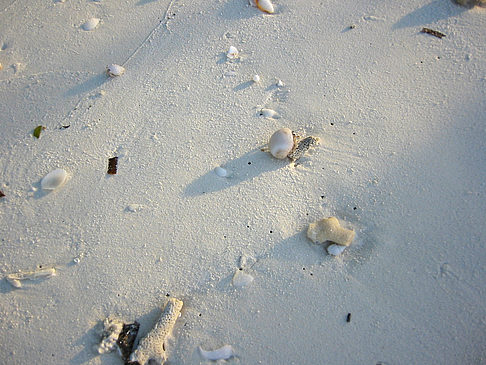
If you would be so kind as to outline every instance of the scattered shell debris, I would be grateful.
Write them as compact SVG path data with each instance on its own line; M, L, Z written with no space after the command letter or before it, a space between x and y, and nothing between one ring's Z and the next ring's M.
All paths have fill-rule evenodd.
M125 211L133 213L138 212L145 208L145 206L141 204L135 204L133 203L126 206Z
M346 247L351 244L355 237L355 231L341 227L339 220L335 217L329 217L310 224L307 233L307 237L315 243L323 243L327 241L330 241L338 245ZM332 247L330 253L333 255L339 251L336 247Z
M214 170L217 176L222 177L228 177L228 171L224 168L219 166L214 169Z
M98 18L93 18L95 17L91 18L81 25L81 28L86 31L91 31L95 29L99 24L100 23L100 19Z
M67 173L64 169L56 169L47 174L41 181L41 188L44 190L54 190L61 186L66 182L68 174Z
M252 79L252 80L254 83L258 83L262 80L261 79L259 75L254 75Z
M98 345L96 349L99 354L102 354L114 351L117 347L117 342L121 332L123 328L123 322L117 318L109 317L103 321L103 331L101 341L99 345Z
M180 315L183 304L183 302L175 298L170 298L163 311L159 319L152 330L143 338L141 339L137 348L130 356L130 361L137 362L141 365L147 365L151 359L153 361L157 364L162 365L166 360L165 344L166 339L171 333L176 321Z
M125 68L119 65L115 64L112 64L107 67L107 74L111 77L115 77L124 74L125 70Z
M239 269L237 270L236 270L233 276L232 281L233 286L237 288L244 288L248 286L254 281L254 277L251 275Z
M228 51L226 55L227 58L233 60L231 59L235 59L239 57L239 52L237 48L233 46L230 46Z
M267 108L264 108L260 110L260 115L266 118L278 118L278 114L275 110Z
M5 279L13 286L16 288L21 288L22 286L21 281L28 280L33 280L45 278L49 278L56 275L56 269L53 267L41 267L35 270L29 271L21 271L14 273L8 274Z
M203 347L199 347L199 351L200 351L202 357L206 360L216 361L221 360L225 360L229 359L234 356L234 353L233 349L231 345L225 345L221 347L221 348L210 351L206 351L201 348Z
M275 12L274 7L271 1L269 0L250 0L250 3L251 5L256 7L263 12L270 14L272 14Z

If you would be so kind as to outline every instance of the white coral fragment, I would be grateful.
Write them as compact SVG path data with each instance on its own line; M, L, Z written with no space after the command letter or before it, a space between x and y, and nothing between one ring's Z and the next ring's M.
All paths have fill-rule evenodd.
M136 350L130 355L130 361L137 362L141 365L147 365L151 359L153 361L157 364L162 365L166 360L166 356L164 344L167 338L171 333L176 321L180 315L181 310L183 305L182 301L175 298L171 298L166 305L159 319L152 330L141 340Z
M117 341L121 332L123 328L123 322L115 318L106 318L103 322L103 330L102 339L100 343L97 347L97 353L102 354L114 351L117 347Z
M349 246L353 240L355 236L355 231L351 230L341 227L339 220L335 217L330 217L310 224L308 228L307 235L309 239L316 243L323 243L327 241L330 241L343 246Z
M206 351L199 347L200 352L202 356L205 360L217 361L218 360L226 360L234 356L234 353L231 345L225 345L220 348L215 350L210 351Z
M21 281L28 280L32 280L44 278L49 278L56 275L56 269L53 267L48 267L44 268L40 268L35 270L29 271L20 271L15 273L7 274L6 279L13 287L19 288L22 286Z

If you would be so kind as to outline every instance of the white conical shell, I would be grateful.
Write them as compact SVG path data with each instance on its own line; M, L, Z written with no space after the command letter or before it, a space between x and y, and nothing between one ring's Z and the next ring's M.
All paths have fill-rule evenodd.
M286 158L287 156L292 150L294 146L294 137L291 130L288 128L282 128L275 132L271 137L269 143L269 148L270 152L275 158L282 159Z
M274 7L271 1L269 0L254 0L256 5L258 9L262 11L270 14L274 13Z
M113 77L122 75L125 71L125 68L119 65L115 64L111 64L107 69L107 72L109 76Z
M61 186L66 182L67 176L67 172L63 169L56 169L47 174L41 181L41 186L43 190L53 190Z
M87 31L91 31L95 29L98 25L100 21L100 19L98 18L91 18L88 20L81 26L83 30Z

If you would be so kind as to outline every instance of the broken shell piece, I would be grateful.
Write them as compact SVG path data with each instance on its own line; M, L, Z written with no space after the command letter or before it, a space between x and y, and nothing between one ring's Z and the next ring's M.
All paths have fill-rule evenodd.
M272 14L274 13L274 7L270 0L250 0L250 3L254 6L255 6L260 10L267 13Z
M336 244L332 244L327 247L327 251L330 255L337 256L343 253L346 248L346 246L344 246Z
M119 65L115 64L112 64L107 67L107 72L109 76L114 77L122 75L125 71L125 68Z
M216 175L218 175L220 177L226 177L228 176L228 172L227 170L223 168L218 166L219 167L216 167L214 171L215 171Z
M82 24L81 28L86 31L91 31L95 29L98 25L100 21L100 19L98 18L91 18L88 20L83 24Z
M130 361L137 362L141 365L147 365L150 360L155 361L156 364L161 365L166 361L166 356L164 343L172 331L176 321L180 315L181 310L183 305L182 301L175 298L171 298L166 305L161 316L153 328L139 343L138 348L130 355Z
M239 54L239 53L236 47L232 46L230 46L226 56L227 56L228 59L234 59L238 58Z
M106 318L103 322L103 329L102 338L100 343L97 347L97 352L100 354L111 352L115 350L117 345L117 341L121 332L123 328L123 322L115 318Z
M276 84L278 87L283 87L284 85L283 81L279 79Z
M254 75L252 79L254 83L259 83L261 79L259 75Z
M355 231L351 230L341 227L341 226L337 218L331 217L310 224L308 228L307 235L314 243L323 243L327 241L330 241L343 246L349 246L353 240L355 236Z
M22 287L21 281L26 280L32 280L44 278L49 278L56 275L56 269L53 267L47 267L45 268L41 268L36 270L13 273L6 276L6 280L13 286L18 288Z
M66 182L67 176L67 172L63 169L56 169L47 174L41 181L41 186L43 190L53 190L61 186Z
M226 360L234 356L234 353L231 345L224 345L224 346L218 349L211 351L206 351L199 347L200 352L202 356L205 360L210 360L214 361L221 360Z
M249 285L253 282L254 278L252 275L245 273L241 270L236 270L236 271L232 279L232 285L238 288L243 288Z
M277 112L274 110L266 108L264 108L260 110L260 115L266 118L273 118L277 116Z
M289 153L293 150L295 143L295 137L292 132L289 128L282 128L275 132L271 137L269 143L269 148L270 152L275 158L280 159L285 159Z

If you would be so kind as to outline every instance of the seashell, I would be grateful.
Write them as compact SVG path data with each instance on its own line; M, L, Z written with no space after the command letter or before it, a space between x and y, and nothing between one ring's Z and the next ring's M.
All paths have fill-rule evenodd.
M266 108L264 108L260 110L260 115L264 116L266 118L272 118L277 117L277 112L274 110Z
M82 24L81 28L86 31L91 31L95 29L98 25L100 21L100 19L98 18L91 18L88 20L83 24Z
M234 356L233 350L231 345L224 345L224 346L218 349L211 351L206 351L199 347L200 352L202 356L205 360L210 360L214 361L221 360L226 360Z
M67 178L67 172L63 169L56 169L47 174L41 181L41 186L43 190L53 190L61 186L66 182Z
M355 237L355 231L351 230L341 227L340 223L338 219L334 217L329 217L310 224L308 228L307 235L314 243L323 243L327 241L331 241L339 245L345 246L349 246Z
M223 168L218 166L219 167L216 167L214 171L215 171L216 175L218 175L220 177L226 177L228 176L228 172L227 170Z
M286 158L289 153L293 150L295 144L295 140L294 136L292 132L289 128L282 128L275 132L271 137L269 143L269 148L270 152L275 158L282 159Z
M271 1L269 0L251 0L250 3L254 6L255 6L260 10L267 13L272 14L274 13L274 7Z
M254 278L252 275L245 273L241 270L236 270L235 274L233 275L232 282L233 286L234 286L238 288L243 288L249 285L253 282Z
M284 85L283 81L279 79L276 84L278 88L279 87L283 87Z
M111 64L111 65L107 67L107 72L109 76L114 77L122 75L125 71L125 68L119 65L115 64Z
M239 54L239 52L237 48L233 46L230 46L226 56L227 56L228 59L234 59L238 58Z
M330 255L337 256L343 253L347 246L344 246L336 244L332 244L328 246L327 251Z
M261 79L259 75L254 75L252 79L254 81L252 82L259 83Z

